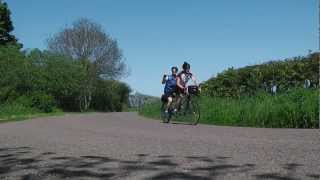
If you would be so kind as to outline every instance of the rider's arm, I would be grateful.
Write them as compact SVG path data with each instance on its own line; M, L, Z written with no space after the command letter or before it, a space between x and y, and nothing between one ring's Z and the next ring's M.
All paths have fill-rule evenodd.
M167 79L167 75L163 75L162 82L162 84L166 84L165 83Z
M179 77L177 77L177 85L180 89L184 89L184 87L181 83L181 78Z

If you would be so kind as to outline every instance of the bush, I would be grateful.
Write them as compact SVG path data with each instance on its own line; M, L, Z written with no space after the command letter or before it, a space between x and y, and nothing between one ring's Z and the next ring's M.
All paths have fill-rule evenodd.
M31 107L39 109L41 111L46 113L53 112L54 108L55 110L55 104L56 106L53 96L45 94L46 93L38 92L38 93L34 93L31 97L32 101L32 103Z
M204 83L203 92L209 96L232 97L239 97L245 95L254 95L261 91L270 92L271 85L275 83L278 87L278 92L285 92L290 89L294 89L298 87L303 87L305 79L311 80L310 81L311 88L316 89L318 88L319 80L319 67L320 53L315 53L307 57L297 57L280 61L271 61L263 64L243 67L238 69L230 68L220 73L215 77L211 78Z
M13 116L16 116L25 115L39 113L39 110L30 106L32 106L32 100L30 97L24 96L20 96L20 97L13 101L8 102L1 104L0 105L0 119L5 118L5 119L9 119Z
M98 76L94 70L95 66L88 61L75 61L72 58L46 51L42 51L35 49L22 53L17 47L0 47L0 105L16 104L20 104L24 107L37 109L43 112L51 112L58 106L64 110L79 111L81 108L83 98L92 99L91 108L95 110L106 111L121 111L123 106L128 103L128 97L130 90L127 85L118 81L105 80ZM92 71L88 71L87 67L93 67ZM84 65L89 62L90 66Z
M10 46L6 47L0 46L0 104L4 103L10 99L14 99L18 97L20 96L18 95L16 91L18 84L20 84L22 76L21 75L23 71L24 63L23 55L19 50L18 48L13 46L13 47Z
M95 87L95 91L94 92L93 91L91 108L96 110L103 111L122 111L123 107L127 106L130 89L126 84L116 81L107 80L99 79L96 83L94 87Z

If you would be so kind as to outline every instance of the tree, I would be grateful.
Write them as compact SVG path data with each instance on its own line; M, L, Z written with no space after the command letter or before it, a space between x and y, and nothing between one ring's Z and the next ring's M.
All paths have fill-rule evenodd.
M62 31L58 33L48 40L48 49L53 52L70 56L74 59L81 60L89 60L95 67L99 76L105 77L109 79L117 79L122 77L126 75L126 67L123 61L123 57L122 52L118 46L117 41L104 32L102 27L98 24L87 19L81 18L73 23L72 27L63 29Z
M22 45L23 44L19 44L15 36L10 34L14 29L10 16L11 14L10 10L8 8L7 3L0 1L0 45L7 45L9 44L14 45L18 45L21 49Z
M24 69L24 64L25 64L23 55L16 46L0 46L0 104L5 102L9 99L17 97L18 95L16 91L17 87L21 82L21 75Z
M127 106L128 105L128 101L130 90L129 86L125 84L118 81L100 79L96 81L95 90L93 93L93 101L91 105L91 108L101 111L122 111L123 106Z
M73 60L69 57L57 54L54 54L48 51L41 51L37 49L33 49L26 54L26 61L33 65L25 70L27 72L23 79L25 81L23 84L34 92L40 91L53 96L60 107L65 110L70 110L77 111L81 108L79 100L83 91L83 82L86 78L86 71L83 66L82 62Z
M118 46L117 41L104 32L100 25L85 18L81 18L75 22L72 27L67 27L48 40L48 50L54 53L56 53L69 56L76 60L80 61L86 71L86 77L83 82L82 90L80 98L80 110L87 110L90 106L94 89L94 81L101 77L107 79L117 79L126 75L126 67L123 60L122 52Z

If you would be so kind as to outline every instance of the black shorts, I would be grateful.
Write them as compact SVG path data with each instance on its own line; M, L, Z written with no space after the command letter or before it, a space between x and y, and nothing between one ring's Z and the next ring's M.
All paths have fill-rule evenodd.
M178 87L177 89L177 93L178 95L185 94L185 93L184 89L182 89Z
M173 92L166 93L162 95L161 99L163 102L167 102L168 98L170 97L174 98L176 95L177 94L176 91L171 91Z

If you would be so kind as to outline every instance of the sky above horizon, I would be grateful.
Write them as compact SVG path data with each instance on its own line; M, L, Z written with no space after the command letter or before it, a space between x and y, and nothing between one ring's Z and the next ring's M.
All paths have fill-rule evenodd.
M79 0L75 1L69 0L30 0L26 1L16 0L5 0L8 4L15 29L13 33L26 48L33 48L46 49L46 39L66 27L71 25L74 21L82 17L88 18L102 25L105 31L118 41L120 47L123 51L125 61L131 72L129 76L120 80L128 83L133 90L142 93L155 96L160 96L163 90L161 80L163 73L170 73L170 66L180 66L185 60L191 64L191 70L200 81L204 81L229 67L241 67L260 63L271 60L275 60L308 54L308 50L317 51L318 45L318 0L268 0L263 1L251 0L236 1L232 0L161 0L156 1L148 0L93 0L89 1Z

